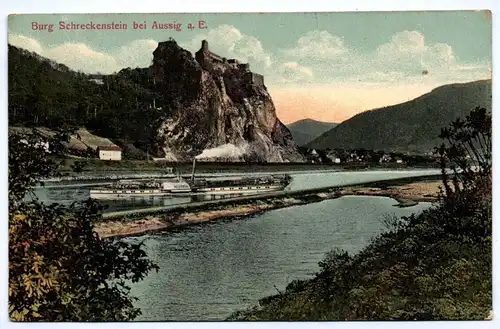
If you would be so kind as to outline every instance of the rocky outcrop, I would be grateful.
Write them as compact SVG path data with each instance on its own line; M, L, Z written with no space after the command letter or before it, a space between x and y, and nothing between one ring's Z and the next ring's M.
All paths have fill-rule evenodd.
M236 60L227 60L210 52L206 41L194 59L191 53L177 45L174 40L159 43L155 51L151 70L155 80L156 90L161 93L164 103L162 109L165 113L158 125L156 150L159 155L170 160L186 161L208 149L217 148L222 150L229 149L220 146L228 145L243 150L234 158L228 159L226 154L212 154L215 160L278 162L302 162L303 158L299 153L290 132L277 117L273 102L263 82L263 77L250 71L248 64L241 64Z

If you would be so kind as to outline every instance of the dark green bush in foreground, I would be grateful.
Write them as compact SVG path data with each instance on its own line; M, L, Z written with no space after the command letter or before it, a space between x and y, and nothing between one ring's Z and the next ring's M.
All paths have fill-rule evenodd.
M443 182L446 186L439 202L419 215L414 215L391 221L389 229L377 237L362 251L354 255L338 250L331 251L320 264L320 270L313 279L291 282L282 294L261 299L259 306L233 314L230 320L460 320L479 320L487 318L492 307L492 237L491 168L491 117L482 109L476 108L465 122L454 122L452 129L443 130L448 142L439 149L443 166ZM451 178L444 169L451 165L456 168ZM475 171L470 170L470 162L479 165Z
M33 189L42 178L53 177L58 164L48 157L44 146L47 141L42 135L9 135L9 292L9 316L12 321L126 321L135 319L142 312L132 303L137 299L130 294L130 282L137 282L145 278L147 274L153 270L158 270L158 266L150 261L140 243L102 239L94 231L94 224L102 219L98 204L92 201L77 203L67 206L56 204L45 204L36 198Z

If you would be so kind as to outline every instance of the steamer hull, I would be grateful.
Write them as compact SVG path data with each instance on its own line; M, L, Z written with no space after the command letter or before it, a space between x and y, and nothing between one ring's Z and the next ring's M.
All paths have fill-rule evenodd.
M194 174L195 162L193 162L193 171L191 179L187 181L180 176L169 179L161 180L120 181L107 187L90 190L90 198L99 200L134 199L141 198L186 196L215 195L223 196L226 195L242 195L259 194L282 190L288 186L291 180L290 175L273 175L265 177L255 177L215 179L195 179Z
M154 190L123 190L101 189L94 190L90 190L90 198L97 200L108 200L127 199L142 198L161 197L184 196L189 196L191 193L191 191L178 191L174 192L170 191Z
M269 185L265 186L253 186L231 187L224 187L204 188L200 188L193 191L193 194L256 194L268 192L275 191L283 190L286 186L282 185Z
M266 185L259 185L247 186L243 185L239 186L222 186L200 187L195 186L191 189L165 190L157 189L153 190L139 189L126 189L122 190L116 189L107 189L109 188L89 190L91 199L102 200L131 199L136 198L165 197L205 195L245 195L258 194L283 190L287 186L284 184L268 184Z

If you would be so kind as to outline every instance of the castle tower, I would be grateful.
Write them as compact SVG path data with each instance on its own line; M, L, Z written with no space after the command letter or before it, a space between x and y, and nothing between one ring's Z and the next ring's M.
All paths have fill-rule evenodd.
M207 52L209 50L208 46L208 42L206 40L202 40L201 50L204 52Z

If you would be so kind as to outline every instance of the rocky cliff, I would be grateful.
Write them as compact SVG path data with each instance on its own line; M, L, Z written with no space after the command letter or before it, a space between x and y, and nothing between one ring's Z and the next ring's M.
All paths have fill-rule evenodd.
M156 91L160 93L164 102L162 110L169 110L160 120L156 132L156 152L161 156L174 161L189 160L203 152L217 160L281 162L299 162L303 160L289 131L277 117L274 105L261 76L252 73L247 64L241 64L234 60L227 60L210 52L206 43L196 54L196 58L188 51L180 47L173 40L160 43L155 51L151 71L154 77ZM212 148L214 152L205 152Z

